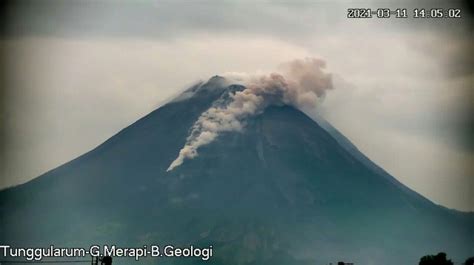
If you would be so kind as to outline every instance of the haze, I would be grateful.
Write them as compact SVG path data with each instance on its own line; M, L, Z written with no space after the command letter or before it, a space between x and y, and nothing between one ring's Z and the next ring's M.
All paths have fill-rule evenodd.
M283 62L308 57L318 57L327 61L328 71L334 74L335 89L328 92L323 103L315 110L307 110L308 114L319 113L350 139L366 155L406 185L439 204L462 210L474 210L473 183L472 106L472 30L469 26L472 21L467 8L457 1L450 5L463 8L464 19L452 20L378 19L362 20L346 19L347 7L395 7L387 2L343 2L339 4L305 1L294 3L270 2L224 2L210 1L188 2L163 1L115 4L111 2L15 2L3 7L0 52L2 60L3 115L4 150L1 161L0 188L23 183L90 150L123 128L156 108L196 81L227 72L269 72ZM407 7L410 17L412 8L428 6L424 3L399 2L396 7ZM446 4L431 2L432 6L446 6Z

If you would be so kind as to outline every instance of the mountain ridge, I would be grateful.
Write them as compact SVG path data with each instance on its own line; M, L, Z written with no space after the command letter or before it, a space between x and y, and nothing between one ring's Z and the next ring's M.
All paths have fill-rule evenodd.
M0 214L3 228L0 232L0 241L15 244L45 244L86 245L92 242L114 242L131 245L159 242L182 244L214 244L216 257L212 259L211 264L302 264L320 262L335 262L338 258L368 264L383 261L387 264L413 263L424 254L442 250L462 259L472 250L472 216L439 207L412 191L402 191L392 182L364 163L319 123L297 109L287 106L268 107L262 114L249 119L243 131L223 133L212 143L201 148L198 156L170 172L165 171L183 144L196 118L226 93L241 90L243 86L227 84L225 79L216 78L209 82L198 84L187 90L192 96L166 104L121 131L93 150L59 167L24 185L0 192ZM197 261L165 260L165 264L197 264ZM451 241L444 242L448 235Z

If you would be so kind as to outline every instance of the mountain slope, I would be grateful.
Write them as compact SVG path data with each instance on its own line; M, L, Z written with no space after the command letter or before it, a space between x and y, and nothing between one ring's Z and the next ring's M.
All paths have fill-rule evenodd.
M25 184L0 192L0 241L15 245L35 245L88 246L92 243L104 243L128 246L140 246L144 244L214 245L214 257L210 259L211 264L320 264L344 260L362 264L414 264L424 254L445 251L452 256L462 259L473 252L472 228L474 218L470 215L453 211L437 206L370 166L341 144L340 140L300 111L288 106L270 107L264 113L248 120L244 131L225 133L212 143L199 149L199 156L169 172L165 171L184 143L191 127L202 112L208 109L215 100L244 87L237 85L228 86L223 78L214 77L209 82L192 87L176 100L156 110L120 132L92 151ZM161 264L196 264L198 259L159 259ZM154 263L159 261L151 259L145 262Z

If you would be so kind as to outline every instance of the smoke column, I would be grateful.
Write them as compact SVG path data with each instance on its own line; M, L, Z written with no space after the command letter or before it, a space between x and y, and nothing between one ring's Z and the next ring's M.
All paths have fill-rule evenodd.
M280 71L261 76L240 75L239 77L231 76L230 78L239 79L246 87L244 90L235 92L235 94L230 94L230 101L224 105L215 105L203 113L194 124L184 146L180 151L178 156L170 165L166 171L170 171L183 163L185 159L192 159L198 155L197 148L210 143L220 134L224 132L235 131L239 131L243 129L243 122L246 118L260 114L267 107L271 105L289 105L298 108L310 108L315 107L319 99L324 96L327 90L333 88L330 74L324 72L325 63L322 59L308 58L303 60L296 60L280 65Z

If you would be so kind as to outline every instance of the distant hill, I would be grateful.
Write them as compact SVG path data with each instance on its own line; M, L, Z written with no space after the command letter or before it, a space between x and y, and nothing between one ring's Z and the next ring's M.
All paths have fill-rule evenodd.
M48 246L52 243L58 246L86 246L104 243L138 247L144 244L213 246L214 256L205 264L283 264L334 264L340 260L363 264L416 264L422 255L443 251L456 260L463 260L474 253L474 215L438 206L404 186L358 151L345 137L323 120L315 121L291 106L268 107L261 115L250 118L242 132L229 132L221 135L213 142L201 148L197 157L168 172L166 170L185 142L190 129L198 117L218 99L246 87L238 85L228 85L222 77L216 77L189 89L176 99L154 111L123 130L93 150L27 183L0 192L0 243L16 246ZM202 264L198 259L159 258L142 260L142 263L171 264ZM130 264L126 259L115 259L113 264Z

